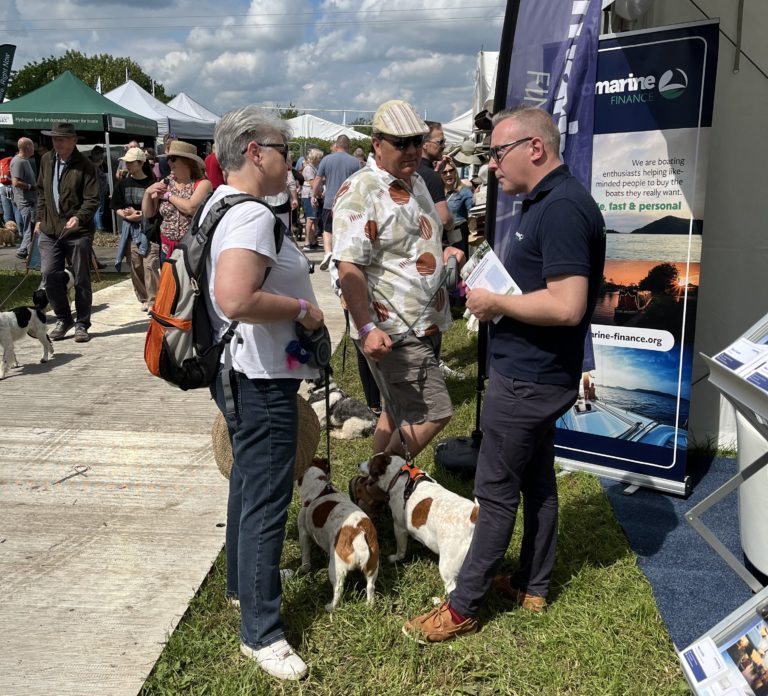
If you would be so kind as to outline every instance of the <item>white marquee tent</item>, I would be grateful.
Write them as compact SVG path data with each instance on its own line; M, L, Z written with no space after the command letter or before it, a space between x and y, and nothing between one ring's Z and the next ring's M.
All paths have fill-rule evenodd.
M309 114L305 114L294 118L285 120L292 130L293 137L314 138L328 140L334 140L341 135L345 135L352 139L369 139L369 136L359 132L349 127L334 123Z
M442 124L442 129L446 140L448 144L459 144L468 138L472 136L473 128L473 111L470 109L449 122Z
M220 119L219 115L211 111L190 97L185 92L181 92L168 102L168 106L188 115L203 120L216 122Z
M169 132L174 133L181 140L195 139L212 140L215 125L214 121L196 118L175 109L158 100L131 79L125 83L104 95L104 96L127 109L143 116L156 120L158 124L158 136L160 137Z

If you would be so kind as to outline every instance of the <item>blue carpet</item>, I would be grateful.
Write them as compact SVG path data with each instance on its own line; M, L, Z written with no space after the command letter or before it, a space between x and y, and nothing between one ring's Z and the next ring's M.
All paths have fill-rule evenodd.
M706 460L689 460L688 472L693 481L693 492L687 500L641 488L631 496L622 495L625 485L602 478L601 483L638 559L638 564L650 581L660 613L672 639L679 650L685 647L753 596L751 590L699 535L685 519L683 515L737 472L735 460L714 458ZM733 492L703 514L702 521L739 560L743 559L739 536L737 492Z

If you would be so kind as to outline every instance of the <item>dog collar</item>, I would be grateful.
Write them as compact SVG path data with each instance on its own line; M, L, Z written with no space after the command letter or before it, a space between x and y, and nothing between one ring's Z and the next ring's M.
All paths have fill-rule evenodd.
M308 507L311 503L324 496L332 494L336 492L336 488L335 490L333 486L329 481L321 492L317 495L315 499L310 500L304 503L304 507Z

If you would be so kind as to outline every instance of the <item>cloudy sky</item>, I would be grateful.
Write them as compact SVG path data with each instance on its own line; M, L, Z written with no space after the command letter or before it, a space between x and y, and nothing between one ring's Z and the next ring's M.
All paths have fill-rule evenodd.
M477 51L498 50L506 0L217 0L169 0L164 3L151 0L4 0L0 2L0 33L2 41L17 44L14 68L73 48L89 55L104 53L133 58L171 94L182 91L219 114L244 103L294 105L300 108L347 109L347 123L389 98L406 98L431 119L448 121L471 107ZM316 114L341 123L342 113L324 112Z

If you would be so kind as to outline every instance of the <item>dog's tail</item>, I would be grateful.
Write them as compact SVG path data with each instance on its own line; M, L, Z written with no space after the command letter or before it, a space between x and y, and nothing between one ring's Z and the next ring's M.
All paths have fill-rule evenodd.
M363 571L366 576L374 575L378 573L379 561L379 547L377 535L375 527L370 519L366 517L360 520L356 526L358 532L352 540L352 546L354 550L355 562Z

